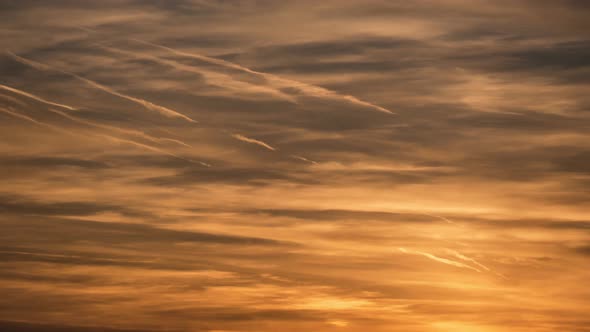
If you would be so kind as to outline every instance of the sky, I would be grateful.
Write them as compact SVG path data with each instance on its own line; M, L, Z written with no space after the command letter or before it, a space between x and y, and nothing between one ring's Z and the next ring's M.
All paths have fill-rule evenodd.
M32 332L390 332L589 332L590 328L590 76L590 3L582 0L369 0L281 1L165 0L39 1L0 1L0 330Z

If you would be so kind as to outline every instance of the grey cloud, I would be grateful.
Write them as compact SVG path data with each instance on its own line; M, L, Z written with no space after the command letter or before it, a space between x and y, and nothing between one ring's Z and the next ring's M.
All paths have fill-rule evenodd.
M586 246L582 246L574 248L575 251L580 254L586 256L590 256L590 245L584 245Z
M397 213L377 211L343 210L305 210L283 209L262 209L256 210L243 211L247 213L267 215L275 217L287 217L310 221L340 221L351 220L361 222L377 220L381 221L421 223L438 222L439 220L430 216L404 213Z
M102 327L63 325L58 325L44 324L33 322L4 321L0 321L0 329L5 332L154 332L157 330L154 330L121 329Z
M4 237L6 241L19 241L34 243L34 241L45 242L49 240L59 243L75 243L83 240L114 245L133 246L139 243L178 243L182 242L193 243L239 245L281 245L281 242L263 238L235 236L201 232L172 230L154 227L147 224L138 224L111 222L99 222L88 220L62 219L56 218L21 218L13 217L5 219L2 223L6 229L11 229L11 234ZM60 209L55 212L61 214ZM47 225L53 226L48 229Z
M57 157L41 156L37 157L33 156L15 156L13 157L5 156L0 158L2 167L19 167L42 168L76 167L83 169L104 169L110 167L107 163L95 160L74 158L70 157Z
M114 325L183 332L196 331L336 330L329 319L348 320L350 331L388 331L393 325L404 331L502 329L584 330L585 294L576 285L585 277L578 263L587 257L589 179L587 82L590 72L587 3L573 0L419 1L344 0L294 1L109 0L89 3L67 0L42 3L27 0L2 3L1 48L65 71L40 71L4 55L0 56L0 83L76 109L65 113L98 126L73 121L42 102L5 90L0 102L23 119L2 116L0 127L0 169L3 186L0 198L0 289L0 317L57 325L3 322L0 330L71 332L93 329L77 325L102 324L96 331L118 332ZM473 258L509 279L467 272L414 255L399 255L398 246L448 260L445 247ZM200 121L186 124L143 109L156 103ZM232 133L265 143L276 152L232 139ZM230 278L207 275L207 270L229 274ZM514 318L515 311L531 319L523 323ZM163 137L183 141L184 145L158 140ZM48 127L75 133L65 136ZM43 128L23 116L48 125ZM190 162L199 159L212 167ZM115 127L128 133L106 131Z
M203 183L225 183L259 185L270 184L276 181L280 181L300 183L318 183L313 178L286 172L283 170L259 167L225 167L221 166L204 169L198 169L194 168L189 170L183 171L171 176L160 176L143 180L141 181L149 184L165 186L170 185L191 185Z
M131 216L146 216L142 212L116 205L96 203L94 202L45 202L32 200L16 195L5 195L0 195L0 213L9 214L32 215L40 215L87 216L105 212L116 212Z

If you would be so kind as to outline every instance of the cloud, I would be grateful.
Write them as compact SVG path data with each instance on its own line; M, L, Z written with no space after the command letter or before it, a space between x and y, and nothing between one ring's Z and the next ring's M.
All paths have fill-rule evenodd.
M42 323L21 322L15 321L0 321L0 330L7 332L87 332L153 332L156 330L141 330L133 329L135 330L126 329L106 328L102 326L83 326L42 324Z
M207 62L229 68L248 73L266 79L273 86L280 90L288 88L298 90L305 94L320 98L331 98L344 100L352 104L368 108L389 114L393 114L393 112L387 109L369 102L361 100L351 95L344 95L318 86L280 77L275 75L256 71L240 65L227 61L197 54L184 52L176 50L160 45L140 40L135 39L135 41L163 49L178 55L195 58Z
M0 316L20 323L0 324L0 329L66 331L94 330L271 332L340 330L429 332L466 329L475 331L584 330L590 301L580 286L587 280L590 134L588 85L588 5L579 1L513 0L321 1L297 1L105 0L98 3L58 0L41 4L24 0L1 3L0 45L11 52L0 56L0 225Z
M31 94L5 85L0 84L0 89L3 89L24 96L49 105L64 108L70 110L76 110L76 108L66 105L52 102L47 100Z
M193 231L185 231L155 227L144 224L93 221L92 219L56 218L66 216L89 216L108 211L119 211L131 215L138 215L134 212L121 207L96 204L91 202L78 202L46 203L20 200L22 201L10 201L2 205L2 214L19 214L23 216L47 216L51 219L29 217L25 219L28 224L19 226L18 221L13 218L3 223L4 227L18 231L33 225L41 226L50 221L54 227L50 230L44 230L45 238L49 241L58 241L62 239L65 243L75 243L77 237L99 242L105 245L123 246L130 241L140 241L144 243L163 243L167 244L182 243L232 245L273 246L293 246L293 243L277 241L260 237L253 237ZM23 234L22 238L28 242L34 237L43 238L42 232L35 231L30 234Z
M269 150L273 151L277 150L275 148L264 142L256 139L250 138L240 134L232 134L232 138L233 137L238 140L249 143L258 145L263 147Z
M383 211L372 211L347 209L259 209L254 210L247 210L241 212L255 214L263 214L275 217L286 217L304 220L323 221L335 221L356 220L368 222L371 221L378 221L407 223L432 223L431 219L419 214L389 212Z
M475 259L468 257L453 250L447 250L447 252L459 259L470 262L474 264L480 268L486 271L490 271L490 269L484 265L475 260Z
M70 135L77 135L72 132L53 125L42 122L24 114L7 109L3 108L0 108L0 112L3 112L10 115L10 116L24 120L49 129L60 133L64 133Z
M50 109L47 111L53 112L57 114L75 122L85 124L94 127L105 129L119 133L132 135L141 138L143 138L151 142L157 143L168 142L174 143L186 147L190 147L190 145L183 142L179 140L168 138L153 137L141 131L137 130L119 128L114 126L106 125L101 124L82 119L76 117L58 110Z
M424 252L418 251L408 250L404 248L398 248L399 251L403 253L408 254L420 255L426 257L430 259L444 264L451 265L457 267L469 269L477 272L481 272L480 270L476 268L459 262L444 258L436 256L432 254Z
M63 166L68 167L75 167L93 169L98 169L107 168L108 164L103 162L87 159L81 159L68 157L48 156L5 156L0 159L2 161L2 165L6 166L21 167L49 168L54 167L59 167Z
M115 53L151 61L171 67L177 70L194 73L204 77L208 84L217 86L224 89L232 90L233 93L244 94L258 94L269 95L276 98L290 102L295 103L295 99L292 97L276 89L266 87L262 85L251 84L234 79L228 75L190 66L177 62L142 53L126 51L112 47L101 46L102 49Z
M301 156L295 155L291 155L292 158L296 159L312 164L317 164L317 162Z
M206 167L210 167L212 166L204 162L185 158L175 153L167 151L163 149L155 147L135 141L104 134L96 133L90 133L82 134L75 132L50 124L42 122L23 114L6 109L0 107L0 112L3 112L17 118L30 122L57 132L73 136L84 137L90 136L99 137L114 142L128 144L143 149L181 159L191 163L199 164Z
M0 213L9 214L32 215L47 215L70 216L87 216L105 212L116 212L131 216L136 215L143 215L140 212L120 206L107 204L98 204L90 202L61 202L50 203L40 202L19 196L11 195L0 195L1 199L0 208Z
M37 69L44 70L54 70L75 78L95 88L113 95L133 102L141 105L148 109L159 113L167 117L180 118L192 123L196 123L196 121L185 115L170 109L139 98L133 97L116 91L106 86L73 73L53 68L43 64L30 60L9 52L9 54L16 60L24 64L29 65Z

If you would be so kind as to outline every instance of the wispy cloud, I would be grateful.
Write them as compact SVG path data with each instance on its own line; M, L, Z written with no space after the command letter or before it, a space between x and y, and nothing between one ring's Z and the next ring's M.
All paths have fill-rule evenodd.
M508 279L505 275L498 272L494 271L478 261L472 258L458 252L450 249L446 249L447 252L452 255L462 260L470 262L480 268L486 271L491 272L496 275L502 278L507 279Z
M14 88L4 85L0 84L0 89L3 89L32 99L49 105L67 109L70 110L75 110L77 109L73 107L68 105L56 103L45 99L27 92Z
M113 95L133 102L143 106L148 109L159 113L167 117L180 118L192 123L196 123L196 121L185 115L160 105L150 102L146 100L134 97L118 92L111 88L91 80L70 72L52 67L46 65L29 59L26 59L13 53L8 52L13 58L20 62L41 70L53 70L73 77L89 85L90 86Z
M309 163L313 164L317 164L317 162L301 156L295 155L291 155L292 158L303 161Z
M121 128L110 125L106 125L82 119L61 111L53 109L47 110L59 115L72 121L90 126L109 130L124 134L132 135L141 138L145 139L154 143L159 143L168 142L187 147L191 147L190 145L182 141L170 138L166 138L154 137L143 132L138 130Z
M70 135L77 135L72 132L61 128L35 119L27 115L17 112L13 110L2 108L0 108L0 111L5 113L13 117L21 119L35 124L58 132L63 133Z
M123 143L156 153L166 155L192 163L199 164L206 167L211 167L211 165L207 163L183 157L178 154L164 150L164 149L135 141L106 134L88 132L84 134L78 133L47 123L43 122L21 113L3 108L0 108L0 112L3 112L13 117L21 119L58 132L73 136L84 137L93 136L103 138L113 142Z
M474 259L466 256L457 252L453 250L447 249L446 251L450 254L462 260L470 262L483 269L483 270L490 271L490 269L486 266L480 263Z
M128 51L112 47L103 46L99 46L105 50L115 53L137 58L144 59L168 66L174 69L197 74L203 76L207 81L211 85L230 90L235 93L244 94L244 93L268 95L273 97L293 103L295 102L295 98L274 88L261 85L253 84L233 79L230 75L215 72L193 66L186 65L175 61L164 59L148 54Z
M273 74L257 71L235 63L219 59L198 54L181 51L153 43L136 39L132 39L138 42L165 50L177 55L199 59L199 60L224 67L234 69L266 79L270 85L278 89L291 88L298 89L301 93L320 98L340 99L355 105L364 107L388 114L393 114L393 112L385 108L363 100L351 95L342 94L322 87L281 77Z
M446 217L442 216L423 212L422 214L428 216L439 219L446 222L450 224L452 224L460 226L462 225L460 225Z
M480 270L474 267L464 264L460 262L440 257L434 255L426 252L416 251L410 250L403 248L398 248L399 251L406 254L420 255L426 257L430 259L444 264L451 265L456 267L469 269L477 272L481 272Z
M239 134L232 134L232 137L238 140L249 143L258 145L263 147L269 150L273 151L277 150L275 148L264 142L263 141L247 137L243 135Z
M584 1L340 0L260 1L256 0L98 1L0 2L0 50L0 80L0 326L0 330L137 331L314 331L381 332L395 329L406 332L475 331L545 332L585 330L590 301L581 288L587 278L590 137L587 88L590 53L588 7Z

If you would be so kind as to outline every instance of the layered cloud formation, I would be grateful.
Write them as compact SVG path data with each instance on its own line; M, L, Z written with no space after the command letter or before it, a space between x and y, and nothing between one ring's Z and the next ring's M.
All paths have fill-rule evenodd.
M25 1L0 3L0 173L0 331L152 331L267 332L282 331L455 331L498 332L588 331L590 236L590 28L588 3L581 1L461 1L263 1L137 0L86 2L60 0L44 3Z

